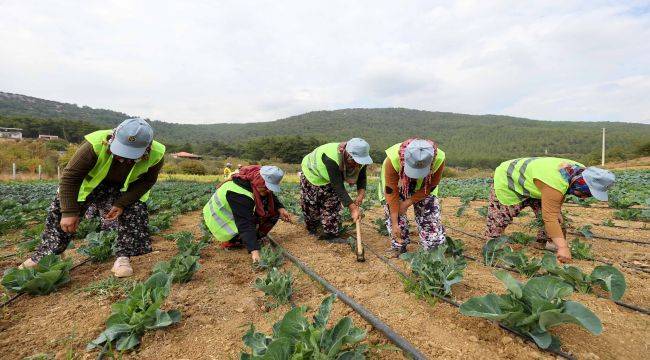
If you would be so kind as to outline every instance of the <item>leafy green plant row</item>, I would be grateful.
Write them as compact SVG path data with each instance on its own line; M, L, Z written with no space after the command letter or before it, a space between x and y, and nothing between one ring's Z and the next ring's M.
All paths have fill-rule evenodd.
M365 330L354 326L352 319L346 316L342 318L331 328L327 327L336 295L330 295L323 300L317 312L311 321L306 318L307 307L303 306L296 307L288 311L281 320L274 324L272 334L268 335L257 331L252 324L242 339L245 345L250 350L241 353L240 359L244 360L289 359L317 359L358 360L365 359L364 355L368 350L368 346L360 344L366 336Z
M408 262L415 277L415 282L411 284L407 284L407 290L415 293L419 295L438 296L446 297L451 295L451 287L462 280L464 270L466 267L466 260L461 256L446 256L448 245L442 245L431 251L420 250L420 251L403 254L399 257Z
M284 257L280 249L274 249L271 245L266 245L261 248L260 253L260 259L254 266L256 270L270 270L276 268L280 268L284 262Z
M112 350L123 351L132 350L140 344L141 338L146 331L164 328L179 322L181 318L180 312L176 310L166 311L160 310L161 306L170 293L172 282L188 282L200 267L198 260L200 256L200 251L208 245L205 241L195 241L191 232L180 232L166 235L165 238L176 241L178 253L168 261L162 261L155 264L152 270L152 274L146 282L137 284L129 293L127 299L113 304L111 314L106 323L106 329L94 340L88 344L87 349L102 348L102 351Z
M596 315L580 303L566 300L573 292L572 287L560 279L549 275L531 278L524 285L518 281L505 271L496 271L495 276L502 281L508 290L507 294L497 295L492 293L485 296L471 298L460 306L460 312L466 316L480 317L496 321L513 329L521 334L530 336L541 349L553 348L559 351L560 345L559 340L550 334L549 330L556 326L568 323L576 324L596 335L602 333L602 323Z
M192 233L185 231L164 236L168 239L176 240L178 253L168 261L161 261L155 264L152 270L153 273L160 272L165 273L172 277L173 282L184 283L189 282L195 274L201 267L198 261L200 257L200 251L210 244L205 240L195 241Z
M547 273L563 280L581 293L590 293L595 288L600 288L605 291L609 292L611 298L618 301L623 295L626 288L625 278L622 273L611 265L602 265L595 267L591 274L585 274L578 267L566 265L558 265L556 257L552 254L547 254L541 259L527 257L523 251L515 251L507 245L508 239L506 236L489 240L483 248L483 255L484 263L489 266L501 265L515 269L520 273L529 277L536 276L541 269ZM584 244L573 242L572 247L583 250Z
M106 321L106 329L94 340L87 345L87 349L91 350L99 347L105 350L114 348L119 351L131 350L140 344L141 338L146 331L164 328L179 322L182 314L177 310L165 311L159 309L171 291L172 277L162 272L155 272L146 282L136 285L125 300L114 303L111 308L111 315Z
M92 261L97 263L109 260L114 254L114 247L117 236L117 232L113 230L109 231L91 232L86 237L86 243L78 248L77 252L90 258Z
M72 259L61 260L59 256L52 254L43 257L38 263L36 267L31 269L25 268L21 269L17 268L12 268L5 271L2 280L2 285L9 290L18 293L27 293L31 295L44 295L49 294L70 281L70 276L69 272L72 267Z
M266 296L269 296L276 300L274 303L268 303L267 305L272 308L276 307L279 305L288 303L290 301L293 291L293 280L291 272L284 273L276 268L273 269L267 273L265 277L256 278L254 285L255 288L264 292Z

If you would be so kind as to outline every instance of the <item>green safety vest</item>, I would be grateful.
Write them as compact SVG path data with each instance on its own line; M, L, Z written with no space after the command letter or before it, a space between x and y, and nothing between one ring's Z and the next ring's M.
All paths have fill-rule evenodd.
M401 171L401 165L399 157L399 150L402 144L403 143L397 143L386 150L385 152L393 167L398 173ZM382 163L380 178L380 186L378 186L378 196L380 201L385 201L385 162ZM431 172L434 173L440 168L445 159L445 153L441 149L437 149L435 158L431 167ZM425 179L417 179L416 191L422 188ZM438 186L432 190L431 195L438 196Z
M304 157L301 164L302 172L307 180L312 184L318 186L322 186L330 183L330 179L325 165L322 160L323 154L341 166L342 156L338 151L339 143L329 143L320 146ZM365 165L363 165L350 174L344 174L347 180L352 180L356 181L360 171Z
M495 171L494 176L494 186L496 197L501 204L509 206L517 204L528 198L541 199L541 192L534 183L535 178L539 180L562 193L565 194L569 187L569 184L562 175L559 170L567 164L583 166L582 164L572 160L560 158L548 157L527 157L506 161L500 164Z
M231 191L240 194L242 194L254 200L253 193L243 188L232 181L227 181L221 185L209 200L203 209L203 216L206 225L217 241L222 242L230 241L234 236L238 234L238 229L235 222L231 207L226 198L227 191Z
M102 182L108 173L111 167L113 159L113 155L109 151L109 146L106 140L108 136L112 134L113 130L99 130L85 136L85 140L91 144L95 153L98 157L95 165L90 171L84 179L80 187L77 200L81 202L85 201L86 197ZM165 146L157 141L153 141L148 158L144 158L136 161L125 181L121 190L123 192L127 191L129 185L137 180L151 168L160 162L164 155L165 151ZM149 191L140 198L140 201L146 202L150 193Z

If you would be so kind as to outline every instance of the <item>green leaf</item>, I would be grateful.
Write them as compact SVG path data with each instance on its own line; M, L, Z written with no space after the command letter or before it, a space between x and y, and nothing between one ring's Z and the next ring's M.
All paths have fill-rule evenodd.
M314 319L313 325L317 328L325 328L329 320L329 318L333 305L333 304L336 299L336 294L332 294L322 300L318 312L314 316L313 321Z
M366 338L367 334L365 330L361 329L362 328L353 327L348 333L344 339L343 342L345 344L354 344L361 341Z
M296 307L285 314L283 318L277 325L277 332L276 337L287 337L291 339L298 337L300 333L301 333L307 329L309 325L307 321L303 315L306 309L305 307ZM274 331L276 328L274 325Z
M171 320L173 324L180 322L181 320L181 312L178 310L171 310L167 312L167 313Z
M602 332L602 324L595 314L581 304L576 302L569 301L565 302L563 311L547 311L540 314L539 324L542 330L550 329L551 327L565 323L574 323L582 326L593 334L597 335Z
M542 266L545 270L550 271L552 271L558 268L557 259L555 255L550 253L547 253L543 256L542 261Z
M48 271L51 267L60 261L58 256L54 254L50 254L45 256L37 263L37 271L40 272Z
M271 339L267 341L267 337L263 333L259 333L255 331L255 327L251 324L248 331L246 333L242 338L243 341L246 346L250 347L254 356L263 355L267 349L268 343Z
M602 265L595 267L590 276L592 283L599 285L605 290L610 292L611 299L620 300L624 294L626 289L626 282L622 273L617 269L610 265Z
M331 330L326 330L323 334L321 341L321 349L325 352L327 356L331 357L339 352L343 344L343 340L348 334L352 326L352 319L348 317L342 317L339 321Z
M132 333L126 336L120 337L118 341L117 339L116 345L116 349L119 351L123 351L132 349L138 345L140 344L140 339L138 335Z
M523 295L525 298L532 299L539 298L551 302L555 300L563 299L569 296L573 293L572 287L559 279L558 278L546 275L547 276L535 277L529 280L523 287Z
M544 332L527 332L527 333L534 341L540 348L545 349L549 348L549 347L552 343L552 336L546 331L542 331Z
M509 302L506 297L499 296L494 294L489 294L482 297L474 297L460 305L460 312L464 315L469 316L480 317L498 321L506 318L510 315L506 309L512 308L512 303Z
M163 272L157 272L150 276L144 284L145 288L150 289L154 289L158 288L163 289L162 293L165 297L168 296L171 287L171 283L172 279L169 275Z
M494 275L505 284L506 288L517 298L522 298L522 289L521 285L514 277L504 270L496 271L495 270Z
M365 348L363 349L359 349L362 351L346 351L342 353L340 353L336 359L337 360L365 360L365 357L363 353L368 350Z
M281 338L270 343L264 355L259 359L264 360L286 360L290 358L291 354L291 341L286 338Z

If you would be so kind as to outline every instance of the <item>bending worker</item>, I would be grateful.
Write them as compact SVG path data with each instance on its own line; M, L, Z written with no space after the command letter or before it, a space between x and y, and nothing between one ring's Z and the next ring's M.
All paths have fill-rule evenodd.
M223 173L224 181L228 180L231 177L232 173L232 169L231 171L232 165L229 161L225 166L223 170Z
M370 146L365 140L358 138L353 138L346 142L325 144L318 147L303 158L301 166L302 170L300 175L301 193L301 206L307 230L313 235L317 235L319 226L322 225L323 235L319 238L333 242L337 238L341 229L341 205L348 207L354 222L360 219L360 207L364 198L367 181L366 166L373 163L369 153ZM356 184L357 190L357 197L353 202L343 183Z
M561 209L565 195L571 194L581 198L593 197L601 201L608 201L607 191L615 180L615 176L609 171L594 167L587 167L573 160L549 157L530 157L511 160L501 163L494 172L494 181L490 195L486 227L486 237L493 238L501 236L504 230L525 207L530 206L539 219L540 213L545 227L539 230L537 237L538 247L557 251L558 261L567 262L572 258L567 243L561 213Z
M203 209L204 222L223 249L239 248L245 246L252 257L253 263L259 261L261 243L280 218L284 221L291 222L291 217L275 194L280 191L280 183L284 175L283 171L275 166L266 166L253 165L243 167L228 180L220 185Z
M147 122L138 118L125 120L113 130L100 130L85 136L85 140L70 160L63 172L60 182L58 192L48 211L41 243L31 258L27 259L21 266L31 268L44 256L51 253L60 254L64 252L77 229L81 218L89 207L100 209L110 208L104 216L105 221L118 220L118 234L115 244L116 259L112 271L116 277L129 277L133 272L128 258L152 252L151 239L148 227L148 212L146 203L150 189L156 182L164 161L165 146L153 139L153 130Z
M409 207L413 206L421 244L425 250L430 250L446 242L445 229L441 222L441 209L439 200L437 196L437 187L441 179L445 160L445 154L432 140L410 139L401 143L395 144L386 150L387 156L382 165L378 190L380 200L385 201L384 208L387 228L390 234L393 256L397 257L407 251L407 246L410 242L408 220L406 214Z

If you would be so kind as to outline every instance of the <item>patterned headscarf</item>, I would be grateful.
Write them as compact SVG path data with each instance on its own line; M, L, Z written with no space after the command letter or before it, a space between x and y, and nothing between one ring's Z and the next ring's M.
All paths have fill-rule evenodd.
M560 169L560 173L569 184L569 189L568 187L567 194L576 195L576 191L582 194L591 194L589 188L586 183L585 179L583 178L582 173L585 169L584 167L577 165L566 164Z
M351 183L355 183L361 166L355 162L355 167L351 168L348 167L348 162L351 158L353 160L352 156L345 150L346 148L347 142L341 142L338 147L338 153L341 154L341 162L339 168L342 174L345 181Z
M414 180L413 183L415 185L418 179L412 179L407 176L404 171L404 155L406 147L413 141L418 139L416 138L410 138L402 143L399 149L399 153L400 169L399 175L401 186L401 191L404 198L408 198L410 191L415 191L415 188L411 189L411 180ZM433 172L430 172L428 176L424 180L423 187L430 190L433 179ZM436 143L431 140L426 139L424 140L431 144L434 150L434 154L433 156L434 162L437 155L438 148Z
M273 194L269 189L265 199L268 206L268 211L265 210L264 201L258 189L259 187L267 188L264 180L260 173L261 166L257 165L243 166L238 173L232 175L231 179L235 178L251 182L252 191L254 196L256 212L260 217L265 218L273 217L277 215L277 211L275 207Z

